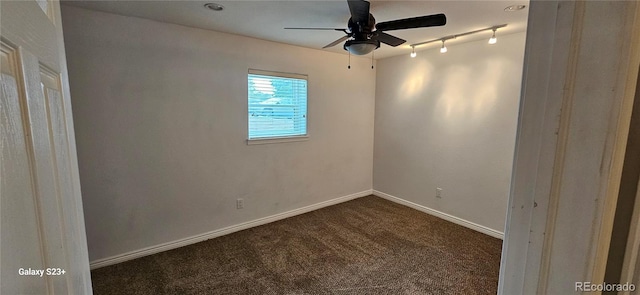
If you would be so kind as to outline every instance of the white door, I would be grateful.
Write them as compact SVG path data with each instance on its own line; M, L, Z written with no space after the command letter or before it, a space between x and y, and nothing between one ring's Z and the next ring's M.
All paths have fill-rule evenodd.
M84 221L83 216L65 55L64 50L59 3L49 0L10 1L0 0L1 50L0 132L0 216L1 220L0 235L0 294L92 294Z

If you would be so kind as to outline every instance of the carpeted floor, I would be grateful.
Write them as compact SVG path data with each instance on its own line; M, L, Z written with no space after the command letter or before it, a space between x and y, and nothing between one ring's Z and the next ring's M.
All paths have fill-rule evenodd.
M502 241L395 203L373 196L368 196L276 222L180 248L92 271L94 294L347 294L496 294Z

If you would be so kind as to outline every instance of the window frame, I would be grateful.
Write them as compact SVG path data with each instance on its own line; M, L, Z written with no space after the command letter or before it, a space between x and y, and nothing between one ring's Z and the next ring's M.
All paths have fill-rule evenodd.
M246 100L247 106L244 113L247 115L247 140L246 138L247 145L294 142L301 141L305 141L309 139L309 129L308 102L309 102L308 75L302 74L282 72L253 69L248 69L247 78L247 96ZM249 75L258 75L279 78L301 79L307 81L305 112L305 117L306 133L302 135L278 136L274 136L253 138L249 138L249 112L250 108L249 101Z

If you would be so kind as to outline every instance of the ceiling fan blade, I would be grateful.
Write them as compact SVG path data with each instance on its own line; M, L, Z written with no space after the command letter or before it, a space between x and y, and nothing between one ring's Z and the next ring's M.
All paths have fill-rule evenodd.
M348 4L351 15L351 20L355 23L367 24L369 22L370 8L370 4L368 1L360 0L347 0Z
M323 47L323 49L327 48L332 47L340 43L341 43L346 40L351 36L348 35L346 35L342 37L327 45Z
M336 28L319 28L295 27L286 27L283 29L298 30L329 30L342 31L346 31L346 29Z
M426 27L437 26L441 26L446 24L446 16L443 14L436 14L432 15L410 18L402 19L384 22L379 23L375 25L376 29L379 31L385 31L406 29Z
M383 32L374 32L374 36L371 38L373 39L394 47L398 46L406 42L406 40L387 34Z

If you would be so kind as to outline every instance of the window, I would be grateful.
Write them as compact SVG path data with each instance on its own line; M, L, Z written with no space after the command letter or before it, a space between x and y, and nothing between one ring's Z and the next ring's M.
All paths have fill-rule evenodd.
M307 75L279 73L255 70L249 70L248 79L248 140L299 138L306 138L307 132Z

